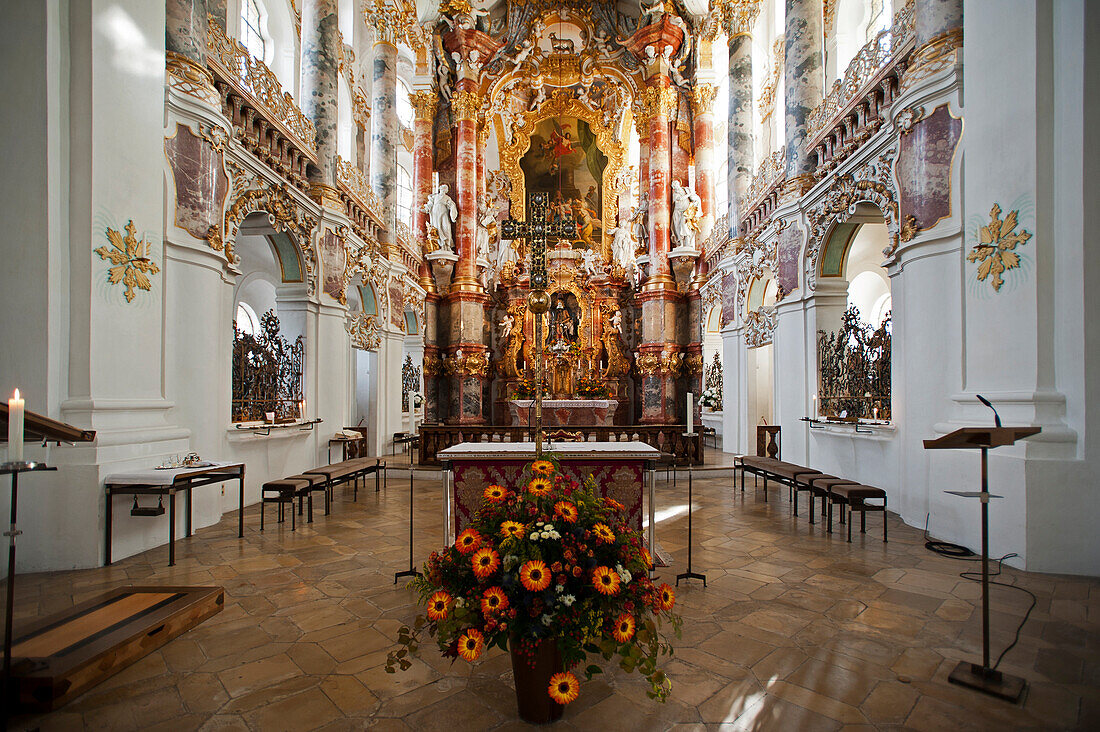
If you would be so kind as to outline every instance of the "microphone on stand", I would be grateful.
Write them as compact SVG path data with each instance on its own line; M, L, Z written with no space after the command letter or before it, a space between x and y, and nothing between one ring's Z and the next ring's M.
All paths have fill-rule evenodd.
M990 401L978 393L976 396L978 400L993 411L995 416L995 426L999 428L1002 427L998 412L993 406Z

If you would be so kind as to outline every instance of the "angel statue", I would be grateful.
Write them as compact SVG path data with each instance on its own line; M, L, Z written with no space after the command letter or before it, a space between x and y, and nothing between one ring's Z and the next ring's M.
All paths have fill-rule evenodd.
M630 220L633 230L634 237L637 243L637 252L642 253L647 253L649 245L648 238L648 211L649 207L648 192L643 190L640 194L637 206L635 208Z
M589 248L582 251L582 258L581 271L586 274L589 278L602 274L602 264L600 256L595 250Z
M429 216L429 229L435 229L439 249L454 253L454 246L452 228L452 222L456 221L458 213L457 205L448 194L449 187L445 184L440 184L433 193L429 194L427 202L422 209Z
M514 325L514 319L512 315L508 313L506 313L500 322L500 340L506 343L510 338Z
M694 244L694 232L698 230L698 221L701 209L701 201L697 194L684 186L678 181L672 181L673 212L672 217L672 237L675 245L688 247Z

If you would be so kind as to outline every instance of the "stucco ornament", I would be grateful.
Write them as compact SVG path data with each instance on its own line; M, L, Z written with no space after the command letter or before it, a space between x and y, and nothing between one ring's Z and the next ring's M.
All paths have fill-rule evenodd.
M159 267L147 256L149 245L144 239L139 241L135 235L135 227L131 219L124 228L126 233L125 237L119 232L108 227L106 233L111 244L110 248L102 246L95 250L96 254L114 265L108 270L108 280L110 284L122 283L126 288L124 296L128 303L133 301L136 295L134 287L149 292L152 285L148 275L160 273Z
M979 234L979 241L966 257L970 263L979 263L977 275L978 281L984 282L989 278L995 291L999 291L1004 282L1001 276L1006 271L1020 267L1020 256L1014 251L1017 246L1026 244L1033 234L1023 229L1016 233L1019 211L1010 211L1004 219L1000 218L1002 211L999 205L995 203L990 212L990 223L981 227Z

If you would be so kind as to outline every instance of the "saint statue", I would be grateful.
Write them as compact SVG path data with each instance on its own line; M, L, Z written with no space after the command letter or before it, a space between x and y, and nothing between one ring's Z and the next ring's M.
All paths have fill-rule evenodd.
M427 202L422 209L429 216L429 228L436 231L439 249L454 253L454 246L452 228L452 222L456 221L458 213L457 205L448 194L449 187L445 184L440 184L433 193L429 194Z
M635 256L635 246L633 241L628 223L624 221L608 232L613 237L612 246L612 260L617 262L625 269L629 270L634 266Z
M638 203L634 210L631 219L631 223L637 247L636 251L639 253L648 253L648 211L649 207L648 192L643 190L640 194Z
M701 209L701 200L695 192L682 185L677 181L672 181L672 197L673 207L671 232L674 244L678 246L690 247L694 245L694 232L698 230L698 221Z

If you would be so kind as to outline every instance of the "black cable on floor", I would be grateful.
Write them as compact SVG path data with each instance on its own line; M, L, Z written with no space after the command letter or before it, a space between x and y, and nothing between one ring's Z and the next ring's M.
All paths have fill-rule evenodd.
M948 542L929 540L926 518L925 539L925 548L944 557L966 561L980 561L980 556L964 546ZM1002 586L1023 592L1031 598L1031 604L1017 628L1013 642L1001 652L992 668L997 669L1004 656L1017 645L1023 628L1037 604L1037 596L1027 589L1013 584L990 580L989 584ZM996 572L991 572L989 576L994 577L1001 575L1003 571L1002 562L1009 558L1017 557L1018 553L1010 553L992 561L998 562ZM960 578L979 583L982 581L981 572L965 571L958 574Z

